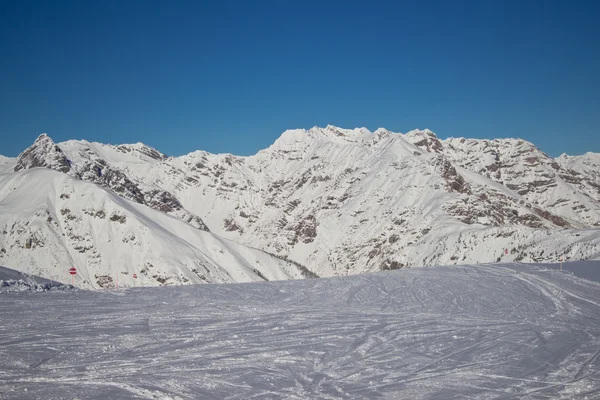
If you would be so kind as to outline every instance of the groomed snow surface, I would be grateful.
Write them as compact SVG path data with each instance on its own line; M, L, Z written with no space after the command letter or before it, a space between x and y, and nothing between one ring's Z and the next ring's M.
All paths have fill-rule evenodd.
M12 399L168 398L229 399L268 398L305 399L445 399L449 398L508 399L600 398L600 283L548 268L520 264L477 265L418 268L347 277L296 281L129 289L119 292L82 291L31 293L4 293L0 295L0 397ZM600 263L589 262L574 269L588 270L588 278L600 278Z

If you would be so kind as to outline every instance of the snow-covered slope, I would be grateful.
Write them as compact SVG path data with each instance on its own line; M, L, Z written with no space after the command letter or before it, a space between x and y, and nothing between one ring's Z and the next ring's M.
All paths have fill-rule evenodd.
M12 268L64 282L70 280L67 269L74 266L79 270L74 283L80 287L114 287L118 283L129 286L210 282L235 282L300 278L302 274L298 267L257 250L248 248L194 227L186 222L144 205L125 199L106 190L101 186L83 181L50 169L34 168L0 176L0 262Z
M9 171L13 170L15 165L16 165L17 160L14 158L7 157L0 155L0 173L2 173L5 171Z
M580 156L569 156L564 154L557 158L557 161L560 166L568 170L573 183L586 192L589 196L598 200L600 197L600 153L593 153L589 152Z
M406 269L352 277L263 283L129 289L123 292L89 292L22 294L0 294L0 388L5 399L210 399L600 399L600 285L557 271L522 265L498 264ZM600 279L600 262L589 266Z
M414 130L402 135L381 128L371 133L367 128L347 129L328 126L286 131L268 148L249 158L196 151L180 157L169 157L141 143L115 146L84 141L71 141L55 144L44 134L20 156L14 169L40 166L62 171L69 165L65 175L96 184L117 195L175 217L193 227L210 231L236 242L292 260L323 276L351 274L413 266L509 261L542 262L556 261L559 256L572 260L600 258L600 191L597 154L552 159L528 142L518 139L479 140L475 139L439 139L430 130Z

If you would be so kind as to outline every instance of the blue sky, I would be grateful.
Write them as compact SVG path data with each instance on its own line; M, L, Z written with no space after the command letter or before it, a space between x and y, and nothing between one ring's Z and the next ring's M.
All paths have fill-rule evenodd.
M15 156L44 131L57 141L77 138L116 144L142 141L172 156L199 149L247 155L269 146L285 129L332 125L347 127L387 128L401 133L416 128L430 128L441 137L458 136L482 138L521 137L531 141L552 156L600 151L600 1L394 1L214 1L57 1L0 1L0 154Z

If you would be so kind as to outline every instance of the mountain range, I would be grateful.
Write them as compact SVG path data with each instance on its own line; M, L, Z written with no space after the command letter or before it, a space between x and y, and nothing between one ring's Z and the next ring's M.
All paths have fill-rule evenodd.
M329 126L286 131L268 148L248 157L197 151L174 158L141 143L114 145L77 140L55 143L44 133L16 158L0 157L0 264L51 279L67 282L69 267L77 267L76 286L97 288L124 285L155 285L272 280L343 275L419 266L493 262L548 262L600 258L600 153L552 158L531 143L520 139L439 139L431 130L414 130L402 135L381 128L371 132L365 128L347 129Z

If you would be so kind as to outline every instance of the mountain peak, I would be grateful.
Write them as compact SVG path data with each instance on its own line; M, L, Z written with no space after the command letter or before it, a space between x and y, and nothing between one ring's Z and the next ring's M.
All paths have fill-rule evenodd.
M438 138L434 132L428 129L415 129L407 132L404 136L408 141L417 147L421 148L430 152L441 153L443 152L443 146Z
M19 155L17 159L17 163L13 170L16 172L25 169L40 167L43 167L53 169L65 173L69 172L71 168L68 160L62 151L46 133L42 133L34 142L33 144Z

